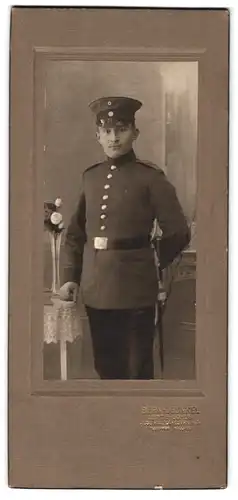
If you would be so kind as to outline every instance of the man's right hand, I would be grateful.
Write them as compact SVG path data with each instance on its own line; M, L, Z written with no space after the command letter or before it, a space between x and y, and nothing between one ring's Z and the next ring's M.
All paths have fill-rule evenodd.
M79 289L79 287L77 283L75 282L67 282L63 285L62 285L59 291L59 295L62 301L63 300L68 301L72 301L76 302Z

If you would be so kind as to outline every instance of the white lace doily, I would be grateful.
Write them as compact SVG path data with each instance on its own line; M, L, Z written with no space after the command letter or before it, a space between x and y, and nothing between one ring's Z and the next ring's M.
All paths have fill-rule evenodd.
M60 299L54 298L52 301L52 305L48 304L44 306L44 340L47 344L52 343L56 343L61 340L71 342L73 342L75 338L79 336L82 337L82 327L80 319L77 305L73 302L65 301L61 301Z

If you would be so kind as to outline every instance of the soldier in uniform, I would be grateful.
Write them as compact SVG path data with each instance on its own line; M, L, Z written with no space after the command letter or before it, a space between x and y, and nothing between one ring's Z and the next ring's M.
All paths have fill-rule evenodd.
M67 260L64 270L64 283L60 291L62 300L70 300L80 286L90 325L95 367L100 379L154 379L153 354L155 306L158 292L158 281L150 236L154 221L157 220L162 233L159 245L160 265L163 270L188 245L190 237L188 226L174 189L162 170L149 162L138 159L133 150L133 143L140 133L135 124L135 113L143 105L140 101L126 97L103 97L88 104L96 117L97 139L105 152L105 160L88 167L83 173L82 188L77 208L67 230L65 245Z

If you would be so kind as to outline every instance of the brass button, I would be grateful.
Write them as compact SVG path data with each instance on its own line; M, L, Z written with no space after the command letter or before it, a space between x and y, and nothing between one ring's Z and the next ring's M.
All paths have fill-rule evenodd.
M103 197L103 201L104 200L108 199L108 195L104 195Z
M107 205L102 205L101 208L103 210L105 210L107 207Z
M115 170L117 167L115 165L111 165L110 169L111 167L111 170Z
M100 217L101 219L105 219L106 217L105 213L104 215L103 213Z
M107 177L108 179L112 178L112 174L108 174Z
M102 225L104 226L101 226L100 228L102 231L105 230L106 226Z
M109 189L110 187L109 183L108 185L107 183L104 187L104 189Z

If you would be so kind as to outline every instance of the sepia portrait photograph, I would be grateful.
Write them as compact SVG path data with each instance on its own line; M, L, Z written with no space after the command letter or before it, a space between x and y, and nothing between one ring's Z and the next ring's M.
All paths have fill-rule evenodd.
M13 487L56 488L224 488L227 481L227 319L228 199L228 100L229 14L226 9L78 8L17 8L12 9L11 22L10 219L9 408L9 482Z
M46 62L44 100L44 252L44 378L156 379L194 379L196 371L195 360L196 253L196 169L197 147L198 65L195 61L158 61L154 62L126 61L87 61L60 59Z

